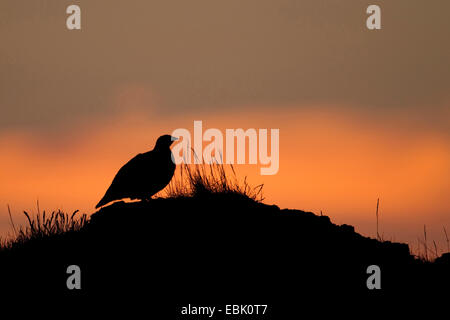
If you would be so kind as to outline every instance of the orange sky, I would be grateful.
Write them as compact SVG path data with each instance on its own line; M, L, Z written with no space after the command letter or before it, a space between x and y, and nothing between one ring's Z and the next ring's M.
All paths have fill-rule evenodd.
M259 176L259 166L237 166L238 174L242 177L247 174L254 185L265 183L264 194L267 203L274 203L282 207L296 208L329 215L334 222L352 224L363 234L374 236L376 198L381 197L380 218L380 229L385 238L411 242L416 248L418 236L422 236L423 224L427 225L429 239L435 239L441 249L445 248L443 226L450 230L450 201L450 144L446 137L433 132L421 131L413 133L406 127L391 127L383 123L377 124L355 113L342 113L333 108L317 107L304 111L295 111L278 115L263 113L254 115L244 111L233 114L201 112L191 117L173 115L169 117L151 113L127 112L95 124L89 123L74 127L69 126L56 137L50 133L38 135L12 131L0 134L0 180L0 232L4 235L11 230L8 220L6 204L11 206L16 223L24 222L21 210L36 211L36 199L40 201L41 209L52 210L58 208L68 211L79 209L83 212L92 213L96 204L110 183L118 168L137 153L151 149L157 137L179 127L193 131L193 120L202 120L204 129L211 128L280 128L280 168L278 174L271 176ZM143 99L141 91L127 89L116 97L125 110Z

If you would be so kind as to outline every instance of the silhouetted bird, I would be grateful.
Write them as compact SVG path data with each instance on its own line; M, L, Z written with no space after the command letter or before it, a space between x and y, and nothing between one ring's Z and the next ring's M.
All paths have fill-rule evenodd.
M119 200L125 198L145 200L149 199L156 193L161 190L169 183L173 176L175 168L171 153L170 146L177 138L167 135L159 137L153 150L136 156L124 165L115 176L111 185L104 196L96 206L96 208L103 206L114 200Z

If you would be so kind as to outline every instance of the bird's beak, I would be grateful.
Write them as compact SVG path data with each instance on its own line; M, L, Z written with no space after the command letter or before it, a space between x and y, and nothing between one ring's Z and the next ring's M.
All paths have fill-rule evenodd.
M179 140L179 138L171 136L171 139L172 143L175 141Z

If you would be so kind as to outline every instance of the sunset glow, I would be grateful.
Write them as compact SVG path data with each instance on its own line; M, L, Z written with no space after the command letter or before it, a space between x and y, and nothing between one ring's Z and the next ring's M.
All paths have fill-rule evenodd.
M71 211L78 209L82 212L93 213L95 204L105 191L118 168L136 154L152 149L156 137L164 133L169 133L176 128L186 128L192 130L194 120L202 119L206 127L224 128L280 128L280 170L275 176L261 176L257 165L235 165L238 175L242 180L245 175L253 185L264 183L265 202L277 204L281 207L298 208L328 215L336 223L354 224L357 230L368 236L375 236L375 207L377 198L381 198L380 219L380 228L384 238L406 241L415 246L425 223L431 235L439 245L444 246L444 236L442 228L449 225L450 202L446 201L450 192L450 147L445 138L436 133L423 133L411 134L406 127L388 128L383 124L369 124L366 119L355 114L344 114L325 108L316 108L318 112L292 112L268 117L264 113L252 119L244 111L231 117L224 114L198 114L193 118L172 116L168 117L136 113L122 114L98 124L87 123L82 126L65 130L63 135L55 136L49 134L35 135L11 132L3 134L0 140L1 156L0 161L2 185L0 189L1 209L1 231L3 235L11 231L6 205L10 204L16 224L23 223L22 210L36 212L36 201L39 200L41 209L49 211L56 209Z

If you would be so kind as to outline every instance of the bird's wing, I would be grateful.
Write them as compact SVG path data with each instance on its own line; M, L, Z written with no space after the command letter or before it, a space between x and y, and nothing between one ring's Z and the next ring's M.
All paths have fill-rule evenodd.
M124 165L120 169L114 178L111 186L120 186L121 188L125 188L129 187L134 183L136 179L140 174L143 166L145 165L143 157L143 154L139 154L133 158Z
M117 200L126 197L125 192L133 192L133 185L136 180L139 176L141 170L144 163L143 154L138 154L119 169L106 193L101 202Z

